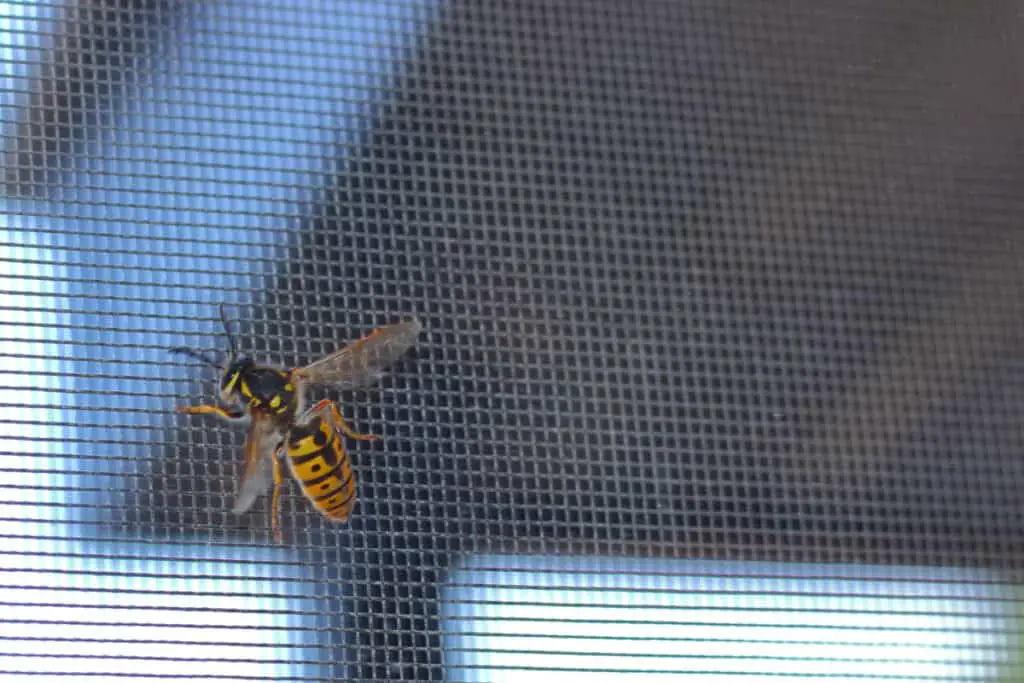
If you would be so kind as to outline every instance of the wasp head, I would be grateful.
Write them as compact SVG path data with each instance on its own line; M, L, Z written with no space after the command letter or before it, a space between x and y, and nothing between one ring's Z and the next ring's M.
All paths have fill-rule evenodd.
M222 401L229 404L241 394L240 384L243 376L254 367L254 361L245 355L239 355L232 358L222 374L220 385L220 394Z
M224 333L228 343L228 353L221 352L228 360L227 365L222 365L205 353L185 347L177 347L170 349L172 353L187 355L208 365L222 371L220 386L220 397L226 403L230 403L237 399L242 392L243 378L255 366L253 360L238 352L234 337L231 332L224 305L220 304L219 311Z

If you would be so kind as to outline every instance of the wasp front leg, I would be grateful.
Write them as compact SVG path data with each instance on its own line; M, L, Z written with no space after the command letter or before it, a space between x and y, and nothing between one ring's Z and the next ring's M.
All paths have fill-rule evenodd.
M345 421L337 405L332 401L324 399L307 411L306 416L308 417L319 414L330 422L337 429L352 439L366 441L373 441L379 438L376 434L365 434L357 432Z
M180 413L197 414L213 414L229 421L237 421L245 419L247 416L243 410L229 410L218 406L202 405L197 406L179 407L175 410Z

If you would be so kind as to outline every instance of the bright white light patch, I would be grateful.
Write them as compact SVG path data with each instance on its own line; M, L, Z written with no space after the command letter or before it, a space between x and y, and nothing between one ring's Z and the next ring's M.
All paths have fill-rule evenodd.
M47 556L6 552L0 555L0 592L4 615L0 623L0 678L6 681L59 681L80 680L137 683L175 680L234 682L258 680L300 680L327 676L327 654L308 615L319 607L308 576L274 550L246 550L244 561L232 550L206 547L114 543L46 543Z
M44 532L54 533L45 521L63 519L66 509L61 506L67 495L59 489L68 485L67 477L58 473L66 467L69 446L60 437L67 417L59 406L63 398L60 376L52 370L56 364L50 360L61 356L60 316L53 312L60 292L57 283L63 275L62 268L44 263L53 262L49 249L37 244L31 232L11 229L5 215L0 215L4 244L0 249L0 293L5 303L0 310L0 398L4 419L0 424L0 532L26 534L28 520L34 520Z
M985 574L934 569L898 569L842 565L804 565L583 558L476 556L454 571L444 591L443 624L447 678L454 682L601 683L643 680L699 682L703 681L786 682L891 680L942 681L992 677L1007 645L999 634L1008 631L1010 612L1004 591Z

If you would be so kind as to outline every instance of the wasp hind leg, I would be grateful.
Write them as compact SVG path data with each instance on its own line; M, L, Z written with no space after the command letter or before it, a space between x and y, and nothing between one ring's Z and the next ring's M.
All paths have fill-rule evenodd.
M307 411L306 415L311 416L319 414L332 423L334 427L352 439L366 441L372 441L380 439L377 434L367 434L356 432L344 419L339 409L335 403L326 399L321 401Z
M176 407L176 412L191 414L213 414L230 421L238 421L246 418L245 412L241 410L229 410L218 406L202 405L197 406Z

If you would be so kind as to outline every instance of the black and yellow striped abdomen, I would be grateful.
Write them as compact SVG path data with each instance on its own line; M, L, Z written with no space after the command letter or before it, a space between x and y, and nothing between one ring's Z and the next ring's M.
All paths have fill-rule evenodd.
M304 494L325 517L336 522L345 522L350 515L356 500L356 482L350 459L344 449L341 436L327 420L317 416L305 423L293 426L290 431L287 443L287 458L292 474L301 486Z

